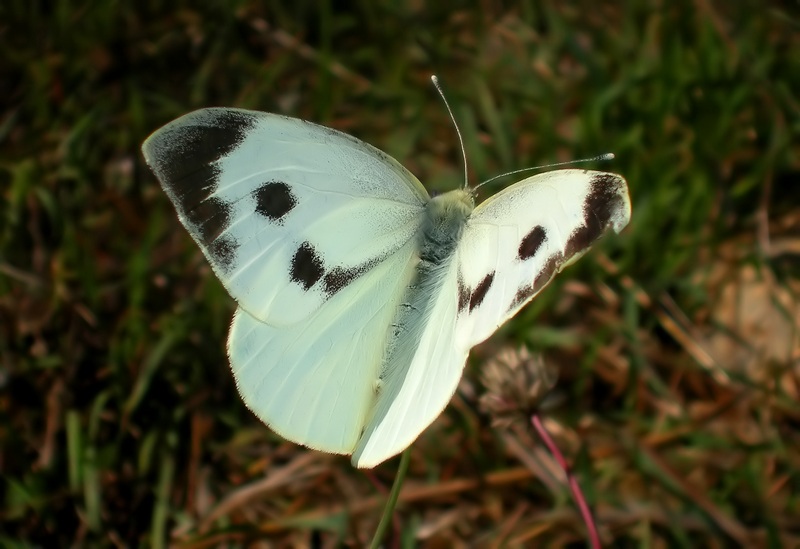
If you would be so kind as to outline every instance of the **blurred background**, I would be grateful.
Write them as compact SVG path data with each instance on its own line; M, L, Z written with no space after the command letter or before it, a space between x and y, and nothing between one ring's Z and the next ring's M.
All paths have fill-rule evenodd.
M396 458L369 472L354 470L347 457L326 455L283 441L255 419L240 401L227 365L224 344L233 306L142 159L140 145L150 132L187 111L206 106L234 106L281 113L321 123L357 136L394 156L435 192L451 190L463 182L457 136L428 76L439 75L465 138L472 185L504 171L614 152L617 159L590 167L622 174L631 185L633 220L623 235L605 239L473 354L452 404L411 449L411 465L387 547L585 546L587 533L554 460L527 426L480 404L487 374L511 362L510 382L525 380L526 348L560 376L541 415L580 480L606 545L617 547L800 547L800 277L800 6L797 1L481 2L320 1L112 2L3 0L0 15L0 546L108 546L363 546L371 537L398 464ZM482 198L523 177L515 176L489 185Z

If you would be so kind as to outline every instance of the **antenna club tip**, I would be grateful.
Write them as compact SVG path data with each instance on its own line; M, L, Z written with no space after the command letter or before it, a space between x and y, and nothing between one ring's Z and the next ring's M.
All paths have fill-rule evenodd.
M613 153L606 153L603 157L604 160L612 160L616 158L615 154Z
M430 77L431 81L435 84L438 84L438 77L434 74L433 73Z

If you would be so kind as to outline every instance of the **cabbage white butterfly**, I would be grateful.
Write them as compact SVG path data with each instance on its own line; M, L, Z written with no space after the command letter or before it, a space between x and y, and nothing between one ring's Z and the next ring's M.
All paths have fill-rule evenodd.
M473 190L464 188L431 198L419 181L395 160L379 150L337 130L279 115L230 108L208 108L189 113L157 130L143 144L144 157L174 205L181 220L238 306L228 338L228 356L242 400L259 418L284 438L323 451L351 455L355 467L372 467L402 451L442 412L455 390L471 347L484 340L537 294L559 271L578 258L607 228L619 232L630 220L630 203L625 179L615 174L574 169L558 170L529 177L507 188L475 207Z

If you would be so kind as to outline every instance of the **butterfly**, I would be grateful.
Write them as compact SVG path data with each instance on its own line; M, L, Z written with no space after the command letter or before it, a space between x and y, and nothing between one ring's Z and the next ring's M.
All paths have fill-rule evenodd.
M387 154L340 131L281 115L229 108L208 108L186 114L153 133L143 144L143 155L176 209L179 219L202 250L220 281L237 303L226 348L241 399L269 427L288 440L325 452L352 455L353 466L371 468L404 450L438 417L454 394L471 348L484 340L529 302L558 272L578 258L607 230L621 231L630 219L630 201L625 180L616 174L574 169L557 170L536 175L510 186L475 207L473 189L456 189L431 198L418 179Z

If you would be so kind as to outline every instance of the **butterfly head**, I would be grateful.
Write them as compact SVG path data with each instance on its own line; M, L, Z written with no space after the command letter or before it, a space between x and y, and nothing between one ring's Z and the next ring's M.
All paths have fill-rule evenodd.
M427 204L421 235L421 257L435 264L439 263L451 255L460 239L468 218L474 209L474 201L471 191L463 189L457 189L432 198Z
M445 219L457 224L463 224L472 212L475 206L473 193L471 189L456 189L434 197L429 202L427 208L429 219Z

